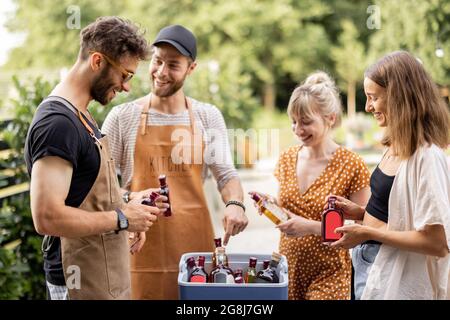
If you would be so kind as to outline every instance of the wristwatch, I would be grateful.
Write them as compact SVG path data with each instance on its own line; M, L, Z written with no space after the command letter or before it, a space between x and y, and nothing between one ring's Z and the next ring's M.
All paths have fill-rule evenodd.
M128 229L129 225L128 219L126 217L122 210L118 208L115 209L115 210L117 214L118 222L118 229L114 232L116 232L116 234L123 230L124 230Z
M122 197L125 203L128 203L130 200L129 195L130 197L131 191L126 191L123 195Z
M245 213L246 208L244 204L241 202L234 200L230 200L226 203L226 207L228 207L230 205L235 205L241 207L244 211Z

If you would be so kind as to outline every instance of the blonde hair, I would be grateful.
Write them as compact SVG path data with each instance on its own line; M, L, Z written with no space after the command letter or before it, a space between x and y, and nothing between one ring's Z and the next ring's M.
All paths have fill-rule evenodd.
M340 124L342 109L339 93L334 81L332 79L328 74L322 71L318 71L309 75L307 79L299 86L295 88L291 96L287 110L288 114L291 118L295 117L300 118L304 117L308 118L312 117L314 113L319 114L326 124L327 122L331 128L335 128ZM336 120L332 125L327 118L327 117L334 114L336 115Z
M386 55L366 70L365 76L386 89L386 105L387 125L382 144L386 146L392 146L394 153L404 160L413 155L418 148L427 144L434 144L445 149L450 141L450 114L444 100L440 95L437 87L422 65L416 58L406 51L398 51Z

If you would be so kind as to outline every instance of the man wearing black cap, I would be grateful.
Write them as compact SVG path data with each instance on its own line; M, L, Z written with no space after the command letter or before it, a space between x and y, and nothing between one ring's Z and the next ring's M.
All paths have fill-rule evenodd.
M179 24L162 28L153 44L153 54L150 66L150 75L153 89L151 93L130 103L114 107L106 119L102 128L109 137L112 148L112 154L121 173L123 189L129 190L125 193L125 199L131 199L139 194L138 190L158 188L158 175L166 174L170 193L171 217L159 219L151 231L140 235L141 242L148 238L140 253L133 255L131 261L132 297L136 299L178 299L177 277L181 255L187 252L212 252L214 233L203 189L203 182L207 175L207 169L211 170L217 181L218 188L225 203L223 221L225 231L224 245L226 245L231 235L235 235L244 230L248 223L243 203L243 190L232 161L225 123L222 115L216 107L185 96L183 89L184 80L196 69L197 48L195 35Z

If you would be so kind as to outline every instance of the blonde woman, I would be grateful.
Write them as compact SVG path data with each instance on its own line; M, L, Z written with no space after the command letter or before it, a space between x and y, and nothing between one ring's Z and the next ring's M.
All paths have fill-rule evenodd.
M409 53L400 51L387 55L368 68L365 74L364 89L367 97L366 111L372 113L380 126L385 128L385 134L382 142L387 148L383 158L371 178L372 197L365 209L345 199L338 199L337 205L342 207L348 214L365 219L362 225L357 224L345 226L335 230L343 233L343 237L331 246L338 248L350 248L368 241L376 241L381 244L378 249L369 252L359 245L353 251L356 291L360 293L362 299L446 299L450 258L448 254L450 239L450 177L444 150L449 144L450 117L448 110L435 85L420 62Z
M321 243L321 216L327 195L334 194L350 199L361 206L365 206L369 197L369 172L363 160L357 155L334 142L330 134L332 129L338 125L341 112L341 104L335 84L325 72L316 72L308 77L305 82L294 90L289 102L288 111L294 133L300 139L300 144L292 147L281 154L275 174L280 184L278 199L263 195L289 211L291 219L277 227L282 231L280 242L280 252L287 256L289 267L289 299L313 300L324 299L349 299L351 283L351 261L348 250L329 247Z

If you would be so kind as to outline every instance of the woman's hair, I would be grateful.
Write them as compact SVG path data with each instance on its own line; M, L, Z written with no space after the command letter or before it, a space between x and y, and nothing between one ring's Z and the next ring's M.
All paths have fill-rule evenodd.
M382 142L384 146L392 146L395 154L404 159L412 156L419 147L428 144L435 144L442 148L446 148L450 141L450 114L444 99L440 96L438 88L419 61L409 53L404 51L398 51L386 55L366 70L365 76L386 89L386 103L387 127Z
M290 117L304 118L310 118L315 113L320 115L324 121L334 128L339 125L342 111L341 102L339 97L339 93L334 82L328 74L322 71L317 71L308 76L308 78L299 86L295 88L290 98L287 112ZM333 124L329 123L329 119L327 117L334 114L336 115L336 120Z

